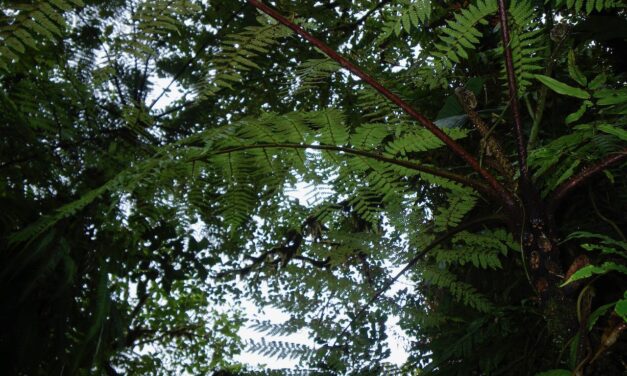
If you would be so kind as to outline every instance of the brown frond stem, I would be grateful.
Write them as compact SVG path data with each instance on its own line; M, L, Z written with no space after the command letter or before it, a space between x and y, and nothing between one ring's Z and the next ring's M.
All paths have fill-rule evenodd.
M344 328L340 334L336 338L336 343L343 337L354 323L361 318L361 317L379 297L389 289L393 284L397 282L400 277L413 267L429 252L444 242L450 239L455 235L459 233L470 229L478 225L489 222L507 222L507 217L496 214L479 218L463 223L456 227L449 230L435 239L421 251L414 256L401 271L400 271L373 295L369 302L363 306L349 323Z
M328 145L318 145L290 143L278 143L276 144L257 144L245 145L216 151L212 154L216 155L225 154L255 149L304 149L321 150L339 152L368 158L404 167L413 170L418 171L445 178L473 188L482 193L489 195L493 195L494 191L489 187L481 182L467 178L468 177L441 169L415 162L387 157L379 153L353 149L348 147L344 147ZM202 160L207 156L200 156L189 161Z
M524 189L527 189L530 183L527 162L527 154L525 142L522 130L522 124L520 115L516 80L510 43L510 38L507 14L505 7L504 0L498 0L498 8L501 30L501 36L503 45L504 57L508 81L508 88L512 113L514 120L517 147L518 151L518 159L520 174Z
M595 164L589 167L582 169L578 174L573 176L557 188L555 190L548 201L549 215L553 214L562 200L564 198L572 191L588 181L590 178L614 164L618 163L627 158L627 148L624 149L616 153L611 154Z
M264 4L258 0L247 0L250 4L292 30L337 62L342 66L360 78L379 92L420 123L433 134L447 145L449 149L470 165L473 170L477 172L483 177L494 192L491 196L495 196L510 210L514 210L515 206L515 199L496 179L491 173L481 167L477 159L476 159L458 143L451 138L438 127L430 120L416 110L398 96L389 90L372 77L321 41L273 9Z

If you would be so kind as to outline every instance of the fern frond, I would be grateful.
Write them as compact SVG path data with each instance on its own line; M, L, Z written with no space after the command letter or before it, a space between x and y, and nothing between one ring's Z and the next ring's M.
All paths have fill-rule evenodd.
M365 150L371 150L379 147L383 142L384 138L388 137L392 132L392 131L387 124L375 123L370 123L368 124L364 124L356 128L354 132L351 136L351 145L357 148Z
M307 121L311 124L312 128L317 131L318 135L315 139L323 144L342 146L348 143L349 137L349 133L345 123L345 118L342 112L332 109L330 110L325 110L312 113L307 117Z
M270 47L278 43L278 41L292 34L291 30L264 17L258 17L259 26L248 26L242 32L228 35L221 47L221 51L213 58L211 66L204 78L195 88L200 99L215 95L219 91L224 88L233 89L232 83L241 82L243 72L260 68L254 59L270 51Z
M431 266L423 266L420 271L424 281L445 289L449 291L452 296L456 301L482 312L489 312L493 310L494 306L487 297L480 293L473 287L467 283L459 281L455 275L451 272Z
M249 327L259 333L264 333L270 336L287 336L294 333L301 328L285 323L279 324L271 322L266 320L262 321L257 320Z
M396 124L403 120L407 119L406 115L398 110L399 109L374 89L368 87L357 92L358 100L357 104L360 109L365 120L371 123L377 123Z
M462 220L464 216L474 208L478 198L476 194L471 189L467 189L463 190L459 190L448 194L448 206L441 205L434 217L434 229L437 231L444 231L458 225Z
M501 256L506 256L510 249L516 249L516 245L511 236L507 236L503 230L487 231L480 233L461 232L452 239L452 247L449 249L440 249L435 252L436 261L448 264L456 263L463 266L469 263L477 268L486 269L500 269L502 265L500 259Z
M451 62L458 63L463 59L468 58L468 51L475 49L482 34L476 27L477 24L487 24L486 17L497 11L497 5L495 0L478 0L476 5L472 4L467 8L456 14L454 20L447 21L447 27L443 29L440 38L441 43L435 45L438 52L433 54L442 58L448 58Z
M409 154L418 152L422 152L436 149L444 146L443 142L426 129L420 129L405 133L391 141L386 146L385 151L387 155L405 157ZM452 139L459 139L463 138L468 134L468 130L454 128L452 129L446 129L445 131Z
M67 1L59 0L38 1L32 4L24 4L14 5L13 9L7 8L13 12L8 12L4 20L0 21L0 70L8 71L10 66L18 62L28 49L37 51L44 40L55 44L67 26L64 17L65 12L84 5L81 0L73 0L70 5Z
M247 343L246 349L251 352L274 358L285 359L300 359L313 357L316 351L305 345L281 341L267 341L262 338L260 342L258 342L251 340Z
M573 127L573 133L560 137L543 147L535 149L529 156L529 164L534 172L534 179L545 179L545 184L541 193L545 195L574 174L582 163L587 163L591 160L599 159L603 156L621 149L627 137L627 133L624 129L625 125L618 121L612 126L603 123L597 124L581 124Z
M380 34L375 43L380 44L387 40L394 34L398 37L403 31L410 33L413 28L418 28L429 20L431 13L431 0L421 0L415 1L403 0L395 5L389 20L383 25L381 34Z
M383 203L390 203L392 200L401 198L406 188L403 182L399 181L401 176L387 164L366 158L357 157L349 159L348 164L350 170L357 171L363 175L365 180L368 185L367 189L378 193L379 200L367 200L372 205L379 206ZM372 211L377 211L374 207Z
M311 59L302 63L296 69L296 89L292 95L298 95L313 90L318 87L318 85L322 84L341 68L339 64L333 60L327 57L328 58Z
M434 48L427 58L423 58L424 62L417 70L419 80L425 85L431 89L438 87L446 87L448 83L448 77L456 64L469 57L469 52L474 51L477 47L483 34L478 28L478 25L488 25L487 17L496 12L497 8L496 0L480 0L455 14L454 20L446 20L447 24L440 33L439 40L434 44Z

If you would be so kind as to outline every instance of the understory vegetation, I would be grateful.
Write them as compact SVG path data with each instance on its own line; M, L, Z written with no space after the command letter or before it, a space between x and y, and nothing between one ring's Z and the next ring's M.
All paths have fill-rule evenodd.
M627 315L627 10L622 0L109 0L0 0L0 374L13 375L301 374L306 375L625 375ZM299 367L287 370L256 369L235 359L243 351L299 360ZM243 304L280 309L290 317L283 323L248 320ZM404 364L390 364L389 323L397 321L408 357ZM243 325L279 339L258 342L239 337ZM311 347L280 339L303 330L312 339Z

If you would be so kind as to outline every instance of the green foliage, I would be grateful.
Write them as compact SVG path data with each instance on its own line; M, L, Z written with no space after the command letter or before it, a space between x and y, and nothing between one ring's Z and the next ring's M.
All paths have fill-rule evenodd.
M429 19L431 11L431 2L428 0L423 0L415 1L403 0L396 3L389 21L388 20L382 28L382 31L376 41L377 44L381 44L391 37L393 34L397 37L404 31L407 33L411 33L413 28L419 28L421 25L426 24Z
M381 95L271 19L242 2L158 0L95 2L51 0L5 4L0 25L0 198L0 299L3 304L0 370L7 374L318 374L495 374L532 375L544 369L572 367L555 350L565 334L556 335L529 282L523 226L531 215L519 176L509 178L485 140L492 138L500 144L508 167L518 167L508 96L503 94L504 73L496 1L447 2L397 1L272 2L278 10L352 60L435 123L495 179L490 183L442 142ZM616 1L513 1L508 5L513 63L521 100L527 108L520 114L524 134L535 123L539 137L527 161L544 209L557 188L602 160L625 152L627 101L620 26L606 31L604 22L622 25L624 12ZM614 164L567 195L551 217L550 242L570 232L561 244L556 275L562 275L582 253L593 260L573 273L561 291L572 289L580 298L575 306L566 298L563 312L576 312L593 350L612 319L626 316L627 298L621 284L625 273L625 162ZM242 303L275 307L290 317L281 324L255 320L250 327L277 340L247 341L237 333L247 320L238 308ZM233 359L241 350L301 362L294 370L250 370ZM388 323L395 319L407 340L408 360L401 366L389 364ZM625 341L620 338L613 349L602 354L583 374L613 374ZM466 113L451 90L464 85L475 95L474 113ZM503 207L491 190L495 182L514 198L516 208ZM299 332L310 333L314 346L286 342L280 337ZM571 30L555 39L556 13ZM477 131L477 118L486 123L488 134ZM603 25L593 22L600 11Z
M526 93L529 86L533 83L532 79L535 73L543 70L544 64L544 59L543 55L547 42L543 34L542 27L537 19L537 14L531 1L522 0L520 1L512 1L508 10L511 17L511 25L510 46L519 97L523 97ZM501 72L503 82L507 82L506 71L504 63ZM499 57L503 53L501 45L497 50Z
M495 308L490 301L469 284L460 281L451 273L446 271L431 267L422 270L422 277L426 282L448 290L455 300L464 304L481 312L489 312Z
M605 262L598 266L589 265L584 267L573 274L564 284L568 284L581 279L588 278L595 274L604 274L613 271L617 271L627 275L627 267L613 262Z
M616 7L624 7L624 5L621 1L613 0L554 0L555 4L559 6L564 6L569 9L578 12L585 11L586 14L590 14L593 12L600 12L606 9L610 9Z
M216 56L212 58L205 70L205 76L196 86L197 95L201 100L214 95L220 90L225 88L232 89L234 84L242 80L241 73L254 69L262 69L255 61L255 58L267 54L272 47L277 44L278 40L291 34L290 30L263 17L259 17L260 26L249 26L237 33L228 35L222 43L221 50Z
M469 58L468 51L475 49L480 42L478 38L483 35L477 28L477 24L487 24L486 17L496 12L497 6L495 1L487 0L485 1L479 1L475 4L470 4L467 9L463 9L460 13L456 14L453 21L447 21L448 27L444 29L440 39L443 44L435 44L437 51L434 56L441 57L446 66L451 67L453 63L458 63L463 59Z
M260 342L250 342L248 347L249 351L271 357L276 357L280 359L288 359L307 358L313 356L313 350L303 345L281 341L267 341L262 338Z
M584 249L590 252L599 252L606 257L620 257L614 261L605 261L597 265L588 265L581 268L575 272L564 282L562 286L568 285L576 281L589 278L595 275L602 275L608 273L617 272L627 276L627 267L624 260L627 259L627 242L616 240L605 235L592 233L583 231L578 231L569 235L565 241L576 239L595 239L596 243L581 243L580 246ZM588 323L589 330L595 324L599 317L605 314L609 308L613 307L617 315L627 322L626 307L627 309L627 290L625 290L622 297L616 301L602 306L596 309L590 316Z
M550 88L557 93L570 96L577 98L584 99L590 99L590 94L582 90L568 85L560 82L552 78L542 75L536 75L535 77L541 82L545 85Z
M11 66L18 63L28 52L28 50L36 51L40 49L43 39L47 42L55 44L64 33L67 24L63 14L77 7L85 6L81 0L52 0L43 1L33 4L24 3L3 9L3 18L0 28L0 70L11 72Z

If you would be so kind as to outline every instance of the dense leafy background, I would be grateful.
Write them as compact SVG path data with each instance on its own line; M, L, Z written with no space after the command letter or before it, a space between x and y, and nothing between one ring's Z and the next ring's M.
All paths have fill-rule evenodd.
M243 1L135 0L0 1L0 203L0 326L0 367L4 374L199 374L249 372L232 358L243 349L284 357L300 357L303 369L324 374L434 373L444 375L529 375L555 368L607 375L624 373L625 274L627 185L624 162L612 165L562 200L554 220L562 271L580 265L564 289L576 301L549 318L533 290L521 251L523 218L513 218L482 188L481 177L409 117L320 52ZM496 1L281 1L267 2L348 57L428 117L471 152L510 192L519 193L515 144L509 112ZM519 1L509 3L514 64L533 181L544 198L577 172L606 157L625 153L627 17L621 3L613 0ZM245 320L237 304L243 300L283 309L291 318L281 326L263 322L254 325L261 332L284 335L308 327L316 348L280 342L245 344L236 333ZM394 315L410 340L407 365L387 365L386 322ZM491 130L484 138L454 92L463 85L476 104L476 113ZM402 289L386 295L395 272L409 263ZM309 186L306 203L289 194L297 182ZM488 137L499 141L506 164L489 145Z

